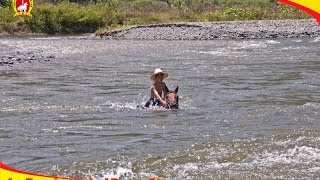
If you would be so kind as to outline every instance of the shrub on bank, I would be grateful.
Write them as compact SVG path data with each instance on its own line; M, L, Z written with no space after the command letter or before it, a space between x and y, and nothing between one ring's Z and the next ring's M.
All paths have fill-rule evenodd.
M228 7L219 9L211 11L207 13L206 18L209 21L227 21L248 20L253 20L274 19L298 19L309 18L310 16L303 12L295 8L280 4L277 8L271 7L273 6L255 7L232 8Z
M6 33L12 35L16 35L14 34L21 31L25 31L23 24L23 17L13 17L13 10L9 7L0 7L0 33Z
M258 8L249 8L245 9L239 8L225 8L208 15L208 21L229 21L234 20L232 21L239 20L250 20L261 19L264 15L264 11Z
M25 24L27 28L32 32L39 32L51 34L58 33L66 34L77 33L82 33L95 32L98 28L115 24L123 24L123 18L120 13L118 13L114 10L102 5L101 6L93 5L87 5L85 6L73 3L63 3L58 5L45 4L47 5L38 6L33 12L33 17L25 20Z

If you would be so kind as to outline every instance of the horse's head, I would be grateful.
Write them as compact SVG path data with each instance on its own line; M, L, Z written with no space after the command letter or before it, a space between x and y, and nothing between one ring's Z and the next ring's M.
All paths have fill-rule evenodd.
M165 99L167 103L167 108L170 109L178 109L179 107L179 101L178 103L179 98L177 94L178 91L178 87L175 87L177 88L173 91L170 91L166 93L165 98Z

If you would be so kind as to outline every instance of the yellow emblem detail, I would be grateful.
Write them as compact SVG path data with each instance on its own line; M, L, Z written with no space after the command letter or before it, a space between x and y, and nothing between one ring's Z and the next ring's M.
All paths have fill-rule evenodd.
M278 2L281 2L298 8L306 12L314 17L320 24L320 1L318 0L278 0Z

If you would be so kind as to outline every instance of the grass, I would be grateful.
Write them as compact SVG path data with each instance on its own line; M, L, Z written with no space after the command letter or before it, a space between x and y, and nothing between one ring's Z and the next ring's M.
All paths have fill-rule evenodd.
M54 5L46 3L35 4L32 13L33 17L13 17L13 9L0 7L0 33L4 34L15 35L21 33L30 33L35 34L39 33L50 34L68 34L91 33L96 32L100 33L123 27L126 27L134 25L164 23L199 21L224 21L247 20L280 19L294 19L311 18L307 14L295 8L265 0L171 0L169 4L167 2L158 0L110 0L106 2L93 3L89 1L81 4L66 2L61 2Z

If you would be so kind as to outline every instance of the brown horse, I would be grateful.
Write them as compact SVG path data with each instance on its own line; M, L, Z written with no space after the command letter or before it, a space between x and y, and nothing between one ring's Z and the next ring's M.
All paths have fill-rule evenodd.
M178 85L174 91L170 91L166 93L165 98L166 104L167 102L167 107L165 108L170 109L178 109L179 107L179 96L177 95L178 89Z
M174 91L169 91L166 86L166 90L167 92L164 97L167 104L165 108L168 109L178 109L179 107L179 101L178 103L179 98L177 94L178 90L178 86ZM148 102L145 105L145 107L149 108L151 106L161 106L161 104L159 100L154 98L150 98Z

